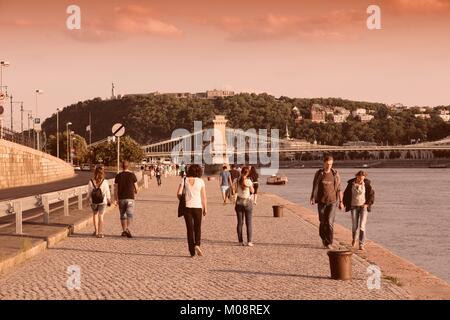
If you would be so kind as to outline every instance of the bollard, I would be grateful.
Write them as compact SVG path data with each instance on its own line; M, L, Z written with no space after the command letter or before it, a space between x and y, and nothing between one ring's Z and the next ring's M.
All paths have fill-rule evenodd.
M352 267L351 260L352 252L349 250L331 250L327 253L329 257L331 276L331 278L335 280L351 280L352 276Z
M22 226L22 204L20 201L16 201L15 203L14 201L14 209L16 221L16 234L21 234L23 233Z
M42 201L44 209L44 214L43 216L44 220L44 224L49 224L49 216L50 212L49 205L49 201L48 196L42 196Z
M273 208L273 213L274 217L282 217L283 215L283 206L281 205L275 205L271 207Z
M78 191L78 209L81 210L83 209L83 201L82 203L83 199L82 197L83 193L83 188L79 188Z
M65 191L63 196L64 202L64 216L69 216L69 202L68 193L66 192Z

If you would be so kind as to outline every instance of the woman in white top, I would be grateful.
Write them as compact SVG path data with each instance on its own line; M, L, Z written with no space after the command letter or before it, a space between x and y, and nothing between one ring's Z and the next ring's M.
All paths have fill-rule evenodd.
M207 207L207 202L205 184L202 178L202 168L198 165L193 164L189 166L187 173L187 178L183 178L177 193L178 198L180 198L185 187L186 210L184 217L186 223L188 246L191 257L195 257L195 255L202 256L203 254L200 248L201 240L201 227L202 215L206 217Z
M246 225L248 246L253 246L252 239L252 212L253 208L251 198L251 194L254 193L253 183L249 177L250 171L249 167L243 167L241 171L241 175L238 181L237 186L237 196L235 208L236 213L237 217L237 231L239 244L243 246L244 244L242 231L243 227L244 219Z
M89 202L91 206L93 213L94 231L93 235L99 238L103 238L103 217L106 206L111 206L111 195L109 187L108 182L105 178L104 168L100 166L95 168L93 180L92 178L88 184L88 194Z

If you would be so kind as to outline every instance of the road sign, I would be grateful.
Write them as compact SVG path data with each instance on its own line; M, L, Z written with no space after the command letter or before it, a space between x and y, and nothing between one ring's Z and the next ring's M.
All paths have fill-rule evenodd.
M125 128L123 124L119 123L115 123L112 128L112 132L114 136L119 137L123 136L125 132Z
M0 101L3 100L5 100L6 96L6 94L2 92L0 92Z

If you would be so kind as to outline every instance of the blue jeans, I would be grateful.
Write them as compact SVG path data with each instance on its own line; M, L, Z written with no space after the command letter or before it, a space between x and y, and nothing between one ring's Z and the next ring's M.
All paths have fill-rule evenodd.
M364 245L366 235L365 231L368 214L367 208L365 208L361 206L362 207L352 207L351 211L352 223L352 233L353 241L356 240L356 236L359 228L359 239L360 245Z
M329 245L333 244L333 232L334 222L336 214L336 209L337 203L326 204L318 202L318 211L320 224L319 227L319 234L324 244L325 245Z
M251 201L249 198L247 205L241 205L237 204L235 205L235 209L237 217L237 229L238 239L240 243L243 243L243 228L244 218L245 220L246 227L247 233L247 240L248 242L252 242L252 214L253 206Z

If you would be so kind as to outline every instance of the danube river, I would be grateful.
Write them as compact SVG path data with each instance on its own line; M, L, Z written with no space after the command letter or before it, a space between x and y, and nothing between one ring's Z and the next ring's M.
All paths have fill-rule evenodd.
M375 190L375 203L368 219L366 230L368 239L375 241L401 256L450 283L450 169L388 169L374 168L366 170ZM265 184L267 177L260 177L260 191L274 193L302 206L316 211L316 207L312 207L309 203L313 177L316 169L281 169L279 174L285 174L289 180L287 186L270 186ZM351 229L350 212L338 211L335 222ZM349 181L359 169L338 169L341 173L343 191Z

